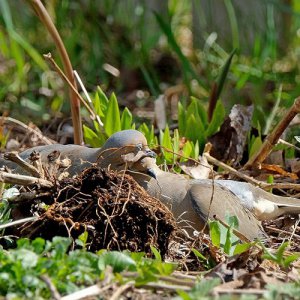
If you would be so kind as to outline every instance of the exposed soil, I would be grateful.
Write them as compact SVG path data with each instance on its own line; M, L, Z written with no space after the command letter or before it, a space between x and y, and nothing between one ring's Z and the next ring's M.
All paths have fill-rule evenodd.
M30 213L38 213L41 217L32 223L26 224L19 228L20 236L32 238L41 237L48 239L58 235L72 237L73 241L86 230L88 234L87 249L91 251L96 251L102 249L118 250L143 251L150 253L150 245L154 246L164 255L168 248L170 238L176 227L176 222L171 212L158 200L149 196L129 175L92 167L86 170L79 176L64 179L56 183L50 195L37 199L30 205ZM28 204L22 204L15 209L23 212L29 209Z

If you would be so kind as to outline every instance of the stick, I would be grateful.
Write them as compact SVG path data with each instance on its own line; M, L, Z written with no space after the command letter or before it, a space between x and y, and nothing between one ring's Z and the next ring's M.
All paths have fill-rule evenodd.
M29 173L33 176L39 178L41 178L41 174L35 167L24 160L18 155L18 152L14 151L10 152L8 152L4 154L4 158L17 164L23 169Z
M0 116L0 121L5 123L17 125L24 129L25 130L30 132L28 133L34 134L42 141L47 145L50 145L55 143L55 142L42 135L39 131L33 128L32 128L20 121L12 118L10 117L6 117L2 116L1 118Z
M46 9L40 0L30 0L29 2L35 12L50 34L55 44L60 55L61 59L66 75L70 82L72 82L73 86L76 87L76 83L75 79L73 75L73 69L69 57L62 40ZM74 130L74 140L75 144L82 144L83 142L82 124L80 114L80 103L78 99L76 94L73 90L69 88L69 93L71 108L72 119Z
M34 184L37 184L41 186L46 188L50 188L53 187L52 181L51 183L50 181L43 179L25 175L15 174L7 173L9 172L0 171L0 182L2 182L12 184L16 184L26 186Z
M284 117L278 124L275 128L266 138L259 151L254 155L250 158L243 168L244 169L249 169L253 167L259 167L259 166L265 159L271 151L278 141L280 137L284 131L288 126L293 119L300 111L300 97L298 97L294 102L294 103L290 109L289 109Z
M37 198L46 197L46 196L50 196L51 193L49 192L42 193L38 193L35 191L31 191L29 192L23 192L21 193L12 200L8 200L9 203L17 203L31 201Z
M260 181L257 180L245 174L240 172L211 156L210 155L209 153L205 152L202 154L207 158L208 162L209 162L217 166L246 181L265 190L272 189L270 188L283 189L289 189L300 190L300 184L292 183L267 183Z
M61 297L61 300L75 300L86 299L89 297L98 296L102 294L105 291L111 288L112 288L113 285L111 284L108 285L103 287L104 288L100 288L98 284L96 284L91 286L75 292L71 294Z
M10 227L11 227L22 224L28 222L36 221L39 217L37 216L32 216L34 217L30 217L18 220L3 224L0 225L0 230Z

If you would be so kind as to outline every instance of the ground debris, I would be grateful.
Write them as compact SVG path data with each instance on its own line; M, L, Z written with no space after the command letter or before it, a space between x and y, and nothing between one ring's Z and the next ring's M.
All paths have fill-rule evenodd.
M50 239L57 235L70 237L76 240L85 230L88 234L86 245L88 250L95 251L102 249L117 250L144 251L150 254L150 245L154 246L164 255L168 248L169 240L176 227L176 222L171 212L158 200L151 197L127 174L92 167L87 169L80 175L73 178L66 178L56 183L51 195L35 201L31 206L30 213L36 213L40 215L39 219L31 223L24 224L19 230L20 236L32 238L39 237ZM22 206L17 209L22 211Z

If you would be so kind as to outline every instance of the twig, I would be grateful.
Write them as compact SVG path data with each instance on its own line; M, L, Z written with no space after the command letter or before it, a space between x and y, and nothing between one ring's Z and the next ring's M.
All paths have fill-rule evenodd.
M172 272L172 276L157 276L157 280L172 283L179 285L184 285L192 287L195 285L196 276L186 275L188 274L182 274L178 272L174 272L173 274ZM136 278L140 275L136 272L132 272L126 271L128 272L122 272L122 276L128 278Z
M148 283L139 287L143 288L147 288L164 290L177 291L175 290L190 291L191 289L191 287L183 285L170 285L162 283L148 282L150 283Z
M47 180L30 176L17 174L7 173L9 172L0 171L0 182L2 182L12 184L16 184L26 186L34 184L37 184L41 186L46 188L50 188L53 187L53 183Z
M236 229L235 228L231 228L233 233L242 241L248 243L252 242L240 232ZM229 225L218 217L219 216L215 215L213 216L215 220L219 221L222 225L228 229L232 226Z
M42 23L43 23L52 37L59 53L61 58L62 63L67 77L74 87L76 87L76 82L73 75L73 69L69 57L65 48L62 40L55 26L52 21L50 16L44 6L40 0L29 0L29 2L32 7ZM80 103L78 99L76 94L73 90L69 88L70 103L71 105L72 120L74 129L74 140L75 144L82 144L83 142L82 125L80 115Z
M41 275L40 278L45 282L49 289L51 293L52 299L56 300L60 300L61 298L61 297L55 286L52 282L50 278L47 275L43 274L45 275Z
M255 185L260 185L260 182L249 176L238 171L224 163L211 156L208 152L204 152L203 155L204 156L205 156L208 162L212 163L212 164L222 168L227 171L242 179Z
M300 148L282 139L279 139L278 142L278 144L282 144L290 147L291 148L295 149L296 151L300 152Z
M270 226L265 226L266 229L267 227L267 229L277 233L282 233L287 234L298 239L299 241L300 239L300 235L298 235L292 232L292 233L288 231L281 229Z
M183 285L190 286L191 288L195 285L195 281L190 278L185 277L185 278L182 279L174 277L168 276L161 276L160 275L159 280L175 284L179 285ZM195 279L194 277L193 279Z
M267 136L262 145L259 151L249 159L247 163L245 164L244 169L248 169L252 167L258 167L265 159L279 139L282 134L296 115L300 112L300 97L298 97L294 102L294 103L290 109L288 110L286 114L271 133Z
M21 193L12 200L8 200L9 203L16 203L28 201L34 200L34 199L48 196L51 194L48 192L42 193L38 193L35 191L31 191L29 192L23 192Z
M217 166L246 181L263 189L266 190L273 188L280 189L289 189L300 190L300 184L288 183L267 183L260 181L257 180L243 173L238 171L222 162L211 156L210 155L210 154L206 152L202 154L207 158L208 162L209 162Z
M24 160L18 155L18 152L14 151L10 152L8 152L4 154L4 158L17 164L23 169L29 173L33 176L39 178L41 178L41 174L35 167Z
M38 216L35 216L31 217L25 218L10 222L3 224L0 225L0 230L11 227L25 223L30 222L36 221L39 217Z
M300 220L299 216L298 214L298 218L295 223L293 227L294 227L292 232L289 238L289 242L291 242L292 238L295 236L299 236L299 240L300 238L300 236L295 233L299 224Z
M90 297L99 295L106 290L110 289L113 285L114 284L110 284L101 288L100 288L98 284L94 284L96 285L91 286L75 292L66 296L60 298L62 299L59 300L77 300L84 299Z
M22 128L26 131L29 131L30 133L35 135L42 141L47 145L50 145L55 143L55 142L42 135L39 131L32 128L20 121L12 118L10 117L6 117L2 116L1 118L0 116L0 121L5 123L9 123L20 126Z
M215 287L212 292L212 294L223 294L230 295L230 296L234 294L243 295L245 294L250 295L265 295L263 294L267 291L266 290L256 289L231 289L219 287Z
M134 282L129 282L119 287L113 294L110 298L110 300L116 300L120 299L120 297L125 291L134 286Z

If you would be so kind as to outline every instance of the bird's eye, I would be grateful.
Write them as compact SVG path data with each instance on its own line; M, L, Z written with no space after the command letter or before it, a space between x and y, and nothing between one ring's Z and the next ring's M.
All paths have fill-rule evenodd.
M140 151L144 148L143 147L142 143L138 143L137 145L136 143L136 148L139 152Z

